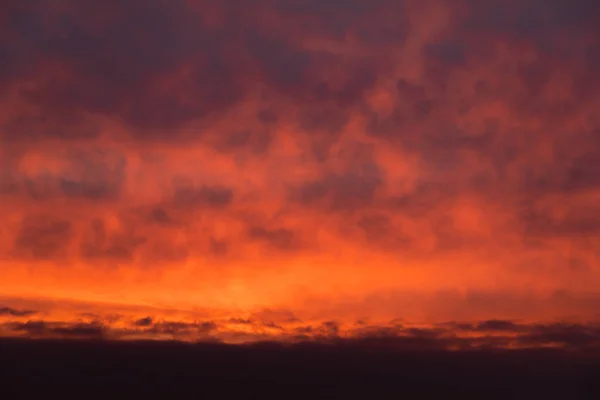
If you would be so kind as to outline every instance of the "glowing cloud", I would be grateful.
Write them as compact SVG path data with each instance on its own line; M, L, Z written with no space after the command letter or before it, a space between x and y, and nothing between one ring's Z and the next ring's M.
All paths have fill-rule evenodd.
M600 270L600 69L600 9L594 1L538 0L427 1L371 0L323 1L319 0L271 1L150 0L139 2L57 0L11 1L0 14L0 266L0 291L7 297L0 311L5 335L93 335L121 337L132 331L185 337L223 337L239 329L223 321L244 320L267 309L290 313L302 323L255 325L245 334L292 337L308 327L348 332L347 325L367 318L374 327L395 318L432 324L448 321L523 320L530 339L535 321L591 321L598 317ZM131 308L127 324L80 320L81 311L55 311L41 317L18 305L41 298L79 302L98 315L112 313L116 303ZM171 319L145 311L144 306L193 313Z

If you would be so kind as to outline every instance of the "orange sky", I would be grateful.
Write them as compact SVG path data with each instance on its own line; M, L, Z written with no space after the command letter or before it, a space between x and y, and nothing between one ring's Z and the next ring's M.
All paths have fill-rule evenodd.
M249 331L224 323L232 318L262 321L253 333L270 334L260 313L281 313L289 330L333 321L340 326L374 325L398 318L415 324L495 320L596 322L600 316L600 91L599 8L594 1L537 0L425 1L378 1L256 0L249 6L233 0L149 0L144 2L12 1L0 13L0 160L0 301L3 334L15 334L14 322L89 323L89 317L116 330L150 315L152 321L218 321L218 332Z

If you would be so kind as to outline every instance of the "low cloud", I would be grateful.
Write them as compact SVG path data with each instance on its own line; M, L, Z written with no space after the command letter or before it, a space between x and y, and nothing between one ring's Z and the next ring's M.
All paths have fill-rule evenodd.
M266 310L250 319L238 317L200 321L179 320L148 316L131 320L128 325L122 326L127 317L113 318L102 318L97 316L89 322L33 319L26 322L18 321L24 315L4 313L15 320L5 320L0 326L2 336L37 339L42 338L124 340L173 340L185 342L200 342L246 344L257 342L330 344L370 347L379 349L419 351L530 348L534 349L549 347L571 350L600 349L600 325L592 323L549 322L545 323L503 320L457 321L426 325L403 324L396 320L374 323L347 323L335 320L303 321L283 311Z
M17 309L10 307L0 307L0 317L4 316L5 317L29 317L33 315L37 314L37 311L31 310L21 309Z
M50 338L73 339L104 339L106 330L103 325L96 323L76 323L50 322L39 320L32 320L24 323L5 323L5 327L7 327L15 334L33 338Z

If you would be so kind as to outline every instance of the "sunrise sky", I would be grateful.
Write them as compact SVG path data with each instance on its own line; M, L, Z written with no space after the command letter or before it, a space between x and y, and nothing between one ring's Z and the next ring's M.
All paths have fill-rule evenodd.
M113 338L205 339L238 342L269 338L283 339L377 334L488 336L538 336L552 327L597 327L600 315L600 5L594 0L102 0L7 0L0 9L0 335L30 337L96 335Z

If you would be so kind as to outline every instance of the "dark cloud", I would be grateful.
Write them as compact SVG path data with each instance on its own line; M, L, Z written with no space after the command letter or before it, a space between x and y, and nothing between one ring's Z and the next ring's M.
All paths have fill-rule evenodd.
M434 102L427 93L424 86L416 84L405 79L399 79L396 83L396 87L401 105L395 112L393 118L399 118L398 122L412 117L417 119L426 118L432 110L434 106Z
M423 182L416 185L414 189L406 194L390 196L382 201L385 207L391 209L394 213L398 213L409 216L422 217L426 215L430 210L434 209L446 199L454 194L455 190L446 186L443 182Z
M232 131L228 134L220 136L214 146L217 150L225 153L244 152L249 152L254 155L260 155L265 153L270 147L275 134L269 127L262 127L256 130L240 129ZM257 119L267 125L273 119L277 117L267 112L262 112L257 115Z
M403 231L403 228L394 223L392 219L385 213L366 213L362 215L356 224L364 238L369 243L378 248L395 251L407 249L412 242L411 237Z
M158 333L176 334L183 333L187 333L193 328L193 324L186 323L180 322L172 322L168 321L166 322L157 322L152 325L152 331Z
M85 232L80 247L80 254L83 259L90 261L107 261L126 262L132 260L136 250L147 241L147 237L137 231L140 229L132 221L121 218L122 228L115 232L107 232L105 221L97 219L92 220Z
M589 347L600 348L600 329L596 326L587 326L579 324L557 323L554 324L534 326L529 329L529 332L519 337L519 341L526 345L541 344L557 344L575 348L585 348Z
M153 0L144 5L123 5L113 0L101 7L88 2L61 1L59 7L50 7L40 0L24 5L10 1L6 27L11 39L0 42L0 54L5 54L2 75L6 81L23 76L38 78L37 84L26 92L34 103L52 111L29 117L35 119L60 114L64 129L55 130L58 137L92 135L63 122L69 118L77 120L81 111L113 116L137 128L135 133L145 138L174 136L173 128L197 118L205 118L225 110L245 98L257 77L275 91L296 99L302 107L302 125L309 130L337 131L347 117L347 108L362 101L366 91L376 83L378 73L385 70L385 53L376 60L365 57L350 57L301 44L298 38L315 36L342 41L350 32L364 44L372 46L403 45L411 29L405 2L356 2L351 5L329 2L326 6L307 1L289 3L260 1L248 13L239 13L236 2L198 2ZM447 39L436 38L424 46L424 55L430 64L464 67L469 57L486 55L477 46L490 48L489 43L512 37L536 40L539 50L557 42L555 33L569 28L572 35L584 35L598 16L597 6L582 1L567 5L564 1L542 2L538 0L506 4L497 0L474 2L466 0L468 12L450 31ZM247 143L260 152L271 139L259 132L248 135L243 129L223 141L222 148L234 148ZM411 105L398 111L395 118L428 115L437 103L423 93L405 100ZM275 25L262 27L266 22L260 13L269 10L287 29ZM426 89L402 78L399 92L405 97L406 84ZM259 121L273 121L276 114L260 112ZM14 126L6 131L12 138L23 138ZM171 89L161 89L161 83L173 76ZM341 68L345 71L333 80L327 73ZM60 68L45 67L53 60L61 60ZM42 135L42 126L27 130L34 135ZM525 73L535 80L543 79L543 73ZM594 52L590 51L588 63L592 65ZM184 74L181 69L187 65L190 69Z
M486 320L488 321L483 321L477 324L475 327L476 330L489 331L501 331L516 332L520 330L520 326L511 321L501 320Z
M90 324L76 324L72 326L64 327L58 327L51 330L52 334L55 334L61 337L71 338L72 337L79 337L83 338L100 339L104 338L105 331L104 327L94 323Z
M35 338L66 338L101 339L105 337L105 327L97 323L78 323L72 324L57 322L33 321L29 321L25 323L10 323L8 324L15 333L23 333Z
M600 346L600 333L597 326L593 325L567 324L563 323L551 324L526 324L503 320L489 320L473 323L455 323L441 324L434 328L410 328L372 327L360 330L359 337L362 342L371 344L375 346L390 346L390 348L401 348L405 345L416 345L415 349L423 349L480 348L505 348L511 344L528 347L559 345L577 349L596 348ZM477 336L463 336L460 332L478 333Z
M599 208L596 205L573 208L569 213L561 217L556 217L551 214L551 210L545 210L530 203L523 207L520 216L525 229L525 235L532 237L568 237L572 238L579 237L597 237L600 233L600 217L598 217Z
M291 191L291 200L309 206L321 206L334 211L346 211L370 206L375 199L376 191L382 184L384 179L378 166L374 164L365 164L343 174L333 173L326 174L323 178L315 181L309 182Z
M469 343L462 338L450 337L440 337L437 332L432 334L429 330L413 329L405 332L401 330L392 330L388 328L370 331L361 335L355 339L343 340L349 345L363 346L367 348L378 349L390 349L390 351L410 351L419 352L442 351L457 347L464 348L468 348Z
M251 239L261 241L267 243L268 246L279 250L290 250L296 248L298 245L296 236L293 231L283 228L273 229L269 229L262 227L251 227L248 231L248 235Z
M67 112L61 112L42 114L24 111L7 119L0 127L0 135L5 136L6 143L30 142L34 142L40 138L53 139L66 139L74 141L85 139L97 139L100 133L100 127L88 121L84 118Z
M59 199L69 199L77 201L86 200L91 202L117 200L120 196L124 185L127 165L127 160L124 154L98 150L75 151L76 150L61 152L55 160L47 160L46 170L36 174L28 175L18 172L14 166L20 159L8 161L6 176L3 180L7 189L11 189L8 194L17 194L24 195L33 201L45 201ZM48 166L58 161L67 165L61 171L49 172Z
M135 321L134 324L135 326L144 327L151 326L153 323L153 319L150 317L146 317Z
M424 51L426 58L432 58L446 65L453 65L464 66L466 59L466 47L465 43L448 41L442 41L425 46ZM397 89L401 90L400 85Z
M321 327L320 327L322 332L327 336L338 336L340 328L338 323L335 321L327 321L322 323Z
M149 214L149 220L152 222L162 225L167 225L173 222L172 221L172 220L168 212L168 211L161 207L155 207Z
M42 335L48 331L48 327L46 323L42 321L28 321L25 323L15 323L11 325L12 330L16 332L24 332L34 337Z
M544 1L538 0L529 0L521 2L512 1L507 3L500 0L490 0L483 2L469 1L470 17L467 21L465 27L481 32L487 32L491 31L497 34L514 35L527 38L539 38L545 34L551 39L555 33L565 29L586 30L600 15L600 10L594 2L587 0L572 2L561 0Z
M126 209L110 217L99 218L92 215L91 219L82 218L76 223L69 219L61 219L59 215L32 213L24 216L21 225L14 238L12 256L16 258L30 258L59 261L70 255L77 255L88 263L105 262L129 263L139 255L141 260L150 264L156 264L168 262L180 262L188 258L191 252L188 242L177 241L172 234L174 229L180 229L185 220L180 220L180 215L171 208L150 206L148 211L135 208ZM200 239L208 242L208 237L200 235Z
M22 309L17 309L9 307L0 307L0 316L19 317L28 317L38 313L37 311Z
M368 237L372 237L376 241L378 241L378 237L384 236L388 236L392 228L392 223L387 215L383 214L384 215L371 215L362 217L358 224L359 227L365 231L365 233Z
M28 99L42 110L35 115L16 117L30 120L43 119L47 115L65 115L74 120L86 112L115 117L135 128L135 134L146 139L165 138L165 129L175 128L194 119L204 119L224 111L244 98L253 83L251 70L280 93L308 102L331 102L345 106L357 102L375 80L371 64L355 63L329 53L309 50L300 45L285 30L278 35L265 32L261 20L254 15L266 6L279 14L279 19L285 21L291 18L290 10L299 7L303 12L293 12L294 17L303 19L312 13L321 19L298 27L296 21L288 25L294 29L333 34L341 38L362 17L358 10L376 8L362 4L351 7L332 4L326 8L307 3L290 8L286 3L259 2L249 13L240 13L235 2L201 2L196 6L185 1L152 0L148 3L123 5L113 0L100 7L89 2L76 3L63 0L54 8L39 0L25 5L11 2L7 12L9 24L5 28L11 39L0 42L0 53L5 61L0 76L4 81L34 78L37 83L24 92ZM13 126L4 134L16 141L40 137L48 132L48 126L31 125L25 136L17 134L24 129ZM74 125L61 122L52 134L67 139L89 135ZM346 69L345 79L335 86L329 84L321 71L342 66ZM161 83L171 76L176 90L161 88ZM260 152L267 138L252 145ZM223 19L218 24L210 20L211 13ZM368 34L384 38L378 29ZM180 72L187 65L192 67L184 74ZM53 66L54 60L60 60L60 66ZM223 146L235 146L236 138L232 142ZM389 31L387 37L393 37L395 32Z
M226 320L185 322L176 320L162 320L154 316L149 316L130 322L133 329L123 329L117 324L121 318L100 318L91 314L92 322L30 320L26 322L12 321L4 322L0 327L3 331L34 338L53 338L124 339L131 336L163 339L167 335L179 340L191 340L228 341L233 340L277 342L281 340L309 343L322 343L364 346L375 349L423 351L469 349L501 349L520 347L538 348L552 346L574 350L600 349L600 327L593 323L569 323L565 322L531 323L496 319L462 322L450 322L418 327L400 324L394 321L384 324L361 323L349 325L335 320L307 323L297 319L289 311L265 310L248 318L231 318ZM1 315L15 318L30 316L33 312L20 311L4 307ZM251 328L261 329L270 328L277 331L269 334L247 331Z
M73 230L71 222L51 215L29 215L24 218L22 222L14 244L14 251L18 257L32 257L36 259L49 259L57 257L64 256L66 249L72 238Z
M17 74L24 66L44 63L56 58L63 60L64 71L46 71L46 78L27 94L31 99L42 106L60 110L69 109L73 112L88 111L117 116L139 128L172 127L196 116L207 115L210 111L229 105L239 97L231 62L227 63L222 49L229 40L227 31L210 29L203 24L202 19L185 1L168 2L161 0L154 0L146 4L132 4L125 6L112 0L100 8L89 2L77 3L61 1L64 11L48 9L43 2L37 1L37 5L14 6L9 10L10 30L23 46L23 51L9 58L10 72ZM154 98L150 84L198 55L203 55L185 84L198 94L192 104L183 103L174 93L164 93L158 98Z
M216 324L213 322L204 322L197 324L197 330L202 333L210 332L216 329L217 329L217 324Z
M253 323L254 322L250 319L236 318L232 318L227 322L234 324L249 325Z
M147 332L151 333L155 333L175 335L206 334L217 329L217 325L213 322L208 321L204 322L191 323L187 323L172 321L164 321L160 322L153 322L151 329Z
M126 157L121 154L113 154L106 152L96 151L94 152L79 152L70 154L66 157L74 164L70 170L77 173L73 177L66 176L61 178L59 182L60 188L63 194L68 197L73 197L89 199L93 200L98 199L109 199L118 197L123 186L127 164Z
M184 180L177 180L175 186L175 195L173 201L174 207L189 208L205 207L220 208L225 207L231 204L234 198L232 189L222 186L210 186L206 185L196 186Z

